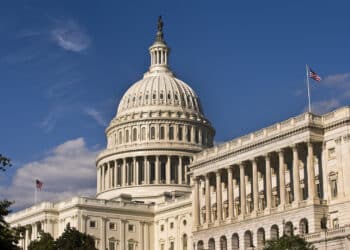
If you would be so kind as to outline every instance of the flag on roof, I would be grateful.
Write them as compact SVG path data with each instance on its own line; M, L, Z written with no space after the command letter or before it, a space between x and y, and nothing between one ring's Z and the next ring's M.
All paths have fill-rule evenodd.
M309 77L318 82L322 81L321 80L321 77L314 71L309 67Z
M38 179L36 179L36 188L40 190L42 189L43 183L43 182Z

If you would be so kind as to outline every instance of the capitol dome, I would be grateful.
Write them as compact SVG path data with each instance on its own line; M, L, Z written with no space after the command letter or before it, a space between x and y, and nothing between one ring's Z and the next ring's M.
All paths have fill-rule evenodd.
M159 18L157 35L155 41L149 50L151 60L149 69L144 75L142 79L131 86L121 98L116 115L111 121L106 130L107 146L98 156L96 161L97 171L97 198L118 200L126 196L138 201L158 201L165 198L165 193L176 193L176 195L185 195L190 193L190 184L188 172L188 167L192 159L192 155L212 146L215 132L209 121L205 117L202 111L199 98L189 85L175 77L168 65L169 49L163 37L163 22Z

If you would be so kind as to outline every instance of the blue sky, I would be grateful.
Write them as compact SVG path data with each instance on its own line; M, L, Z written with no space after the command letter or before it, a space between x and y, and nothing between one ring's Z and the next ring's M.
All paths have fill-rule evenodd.
M216 129L216 142L223 142L304 112L307 105L305 78L306 62L325 79L319 84L312 82L311 87L313 110L320 114L350 103L350 35L347 31L350 23L349 9L350 5L347 1L132 1L14 1L1 2L0 15L0 104L2 116L0 133L1 139L0 152L12 158L14 167L0 176L0 196L17 200L17 208L32 204L33 178L41 178L44 182L44 190L38 199L63 199L75 194L93 194L95 189L94 157L105 145L104 129L115 114L118 103L122 95L132 83L140 79L149 66L148 47L152 44L155 34L157 16L161 14L165 23L165 38L171 49L170 65L179 78L188 83L199 95L206 114ZM72 178L73 173L81 178Z

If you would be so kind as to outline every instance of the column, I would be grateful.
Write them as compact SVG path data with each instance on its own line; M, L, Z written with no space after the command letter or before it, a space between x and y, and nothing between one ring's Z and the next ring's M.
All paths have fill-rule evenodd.
M253 183L253 200L254 212L257 212L259 210L258 207L258 175L257 164L257 160L256 158L252 160L252 165Z
M133 157L133 185L136 185L136 157Z
M139 162L136 158L135 173L135 185L139 185Z
M185 184L188 185L188 171L187 170L188 166L186 164L184 167L184 172Z
M293 145L292 147L293 155L293 175L294 193L294 201L297 205L299 203L300 199L300 182L299 167L299 163L298 150L297 145Z
M120 248L118 248L122 250L126 249L127 245L126 247L125 237L126 231L126 226L127 220L121 219L120 222L120 242L119 240ZM102 249L104 250L103 247Z
M101 179L101 168L102 167L98 166L97 177L97 192L101 192L101 181L100 183Z
M206 223L209 224L211 223L211 202L210 185L210 176L208 172L205 177L205 199L206 217Z
M108 182L107 186L108 184L108 189L112 188L111 187L111 164L109 161L107 164L107 178Z
M179 156L178 167L178 184L182 184L182 156Z
M167 157L166 168L166 184L170 184L171 182L171 158L170 156Z
M145 222L144 225L144 250L149 250L149 244L150 246L149 241L150 238L149 233L149 226L147 222Z
M148 163L147 156L145 156L144 159L144 184L149 184L148 173L149 164Z
M191 126L191 143L195 143L195 127L193 126Z
M220 222L222 221L222 198L221 181L221 175L220 171L217 171L216 174L216 194L217 212L217 221Z
M115 185L117 188L118 184L118 162L119 161L115 160Z
M314 165L314 161L313 144L310 142L308 142L307 145L308 152L307 157L307 163L308 181L308 199L312 201L313 200L315 199L315 180Z
M32 240L36 240L38 236L37 233L38 233L37 230L37 225L38 224L34 223L32 225Z
M105 189L105 167L103 163L101 166L101 185L102 183L101 187L101 191L104 191Z
M28 249L29 243L30 245L29 234L29 226L24 227L26 228L25 231L25 249Z
M245 181L245 174L244 167L245 167L243 163L242 163L239 165L240 169L240 190L241 210L241 214L243 217L246 213L246 198Z
M159 163L159 157L160 156L156 155L155 166L155 184L159 184L159 172L160 168Z
M228 218L231 219L234 217L233 208L233 169L230 167L227 168L228 178L228 186L227 190L228 198Z
M81 215L82 220L81 224L82 222L81 227L82 233L87 233L86 229L86 225L88 217L89 216L82 214L84 215ZM53 235L52 233L51 235Z
M199 200L199 180L195 177L191 177L194 179L192 179L194 183L193 197L194 201L193 212L193 226L196 231L199 224L200 220L199 215L200 215Z
M130 175L130 160L128 161L127 159L126 164L126 185L129 185Z
M265 183L266 189L266 198L267 208L268 210L271 209L272 199L272 184L271 173L270 156L269 154L266 154L265 159L266 171L266 185Z
M127 159L123 158L123 162L121 168L122 166L121 171L121 178L122 176L121 181L121 186L125 187L123 186L125 186L126 174L126 160Z
M279 172L280 184L279 188L280 194L280 206L283 207L285 206L285 167L284 156L284 152L282 148L278 153L279 157Z

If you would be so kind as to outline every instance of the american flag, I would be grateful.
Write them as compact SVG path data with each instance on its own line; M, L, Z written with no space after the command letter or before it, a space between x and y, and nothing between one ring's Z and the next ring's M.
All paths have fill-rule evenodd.
M314 71L309 67L309 77L318 82L322 81L321 80L321 77Z
M42 189L43 183L44 182L42 182L38 179L36 179L36 188L40 190Z

